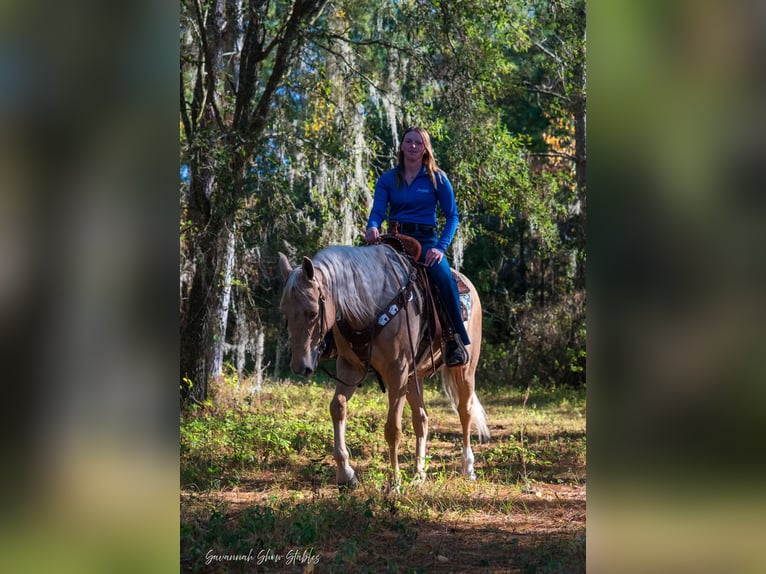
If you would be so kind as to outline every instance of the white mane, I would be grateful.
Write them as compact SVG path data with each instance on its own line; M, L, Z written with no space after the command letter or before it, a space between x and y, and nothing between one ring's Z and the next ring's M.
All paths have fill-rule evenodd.
M408 272L403 265L401 256L392 249L386 246L353 247L349 246L331 246L319 252L313 260L316 269L323 275L330 295L345 321L356 326L367 325L374 318L380 307L387 304L400 288L406 284Z

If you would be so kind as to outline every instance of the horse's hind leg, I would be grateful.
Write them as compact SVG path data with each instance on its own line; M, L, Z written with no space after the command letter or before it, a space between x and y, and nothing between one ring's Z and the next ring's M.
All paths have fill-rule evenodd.
M463 476L472 480L476 478L474 471L474 457L471 446L471 428L473 419L474 403L474 385L473 370L468 367L459 367L453 368L450 372L456 383L458 394L458 403L457 408L462 427L463 435L462 467L461 472Z
M345 435L347 416L347 403L356 390L356 386L352 383L347 384L338 382L330 406L330 411L333 422L334 440L333 456L336 462L336 476L339 489L356 488L358 483L355 473L349 462L349 454L346 446ZM343 359L339 359L337 363L339 376L345 381L353 381L355 371Z
M413 379L407 396L407 400L410 406L412 413L412 421L416 439L416 459L415 480L420 481L425 480L425 463L426 445L428 430L428 418L424 404L422 394L418 393Z

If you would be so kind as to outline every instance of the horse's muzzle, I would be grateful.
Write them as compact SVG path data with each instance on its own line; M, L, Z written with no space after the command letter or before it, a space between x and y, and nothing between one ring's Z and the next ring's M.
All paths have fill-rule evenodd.
M312 352L310 356L299 361L294 361L291 365L293 372L298 375L306 377L310 377L315 372L317 364L317 355Z
M314 370L307 366L306 366L301 369L302 370L295 372L301 376L310 377Z

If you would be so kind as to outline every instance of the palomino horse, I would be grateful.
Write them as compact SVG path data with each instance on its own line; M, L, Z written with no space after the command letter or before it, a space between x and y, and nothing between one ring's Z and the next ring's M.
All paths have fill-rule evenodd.
M430 353L426 341L427 322L425 310L426 298L422 288L411 277L411 262L387 244L363 247L334 246L321 250L312 260L305 256L300 267L292 268L285 255L280 253L280 270L285 282L280 308L287 320L292 350L291 368L298 375L309 376L316 371L319 359L325 347L325 335L332 330L337 348L337 382L330 408L334 432L334 456L337 466L336 476L339 488L358 486L356 475L350 464L345 439L347 404L370 367L377 371L387 387L389 403L385 432L390 454L392 487L399 487L398 451L402 433L402 418L405 399L410 404L416 440L416 481L425 479L425 460L428 419L419 382L434 366L441 371L444 390L459 415L463 433L462 475L475 479L470 431L473 423L481 440L490 438L485 412L474 392L476 369L480 352L482 311L476 289L463 275L459 276L470 289L470 315L466 325L471 341L469 346L470 360L466 365L449 368L443 365L438 340ZM347 337L350 327L352 331L370 333L374 338L361 357L352 347L356 344ZM415 353L421 356L416 375L413 360ZM377 322L386 326L375 328Z

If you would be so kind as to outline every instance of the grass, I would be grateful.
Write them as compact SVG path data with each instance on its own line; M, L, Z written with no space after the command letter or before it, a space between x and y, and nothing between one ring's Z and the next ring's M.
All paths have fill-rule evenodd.
M373 382L366 382L349 403L347 443L362 486L356 491L340 495L335 485L332 426L328 408L334 387L325 383L269 382L254 396L231 380L221 384L212 405L187 412L181 419L181 538L182 570L186 572L256 571L261 572L585 572L585 393L568 390L526 392L508 389L478 390L494 436L488 444L474 444L478 480L469 482L459 476L461 446L460 423L435 379L426 382L425 393L430 425L426 483L412 484L414 438L406 406L400 462L405 474L402 492L388 497L383 493L389 467L383 429L388 401Z

